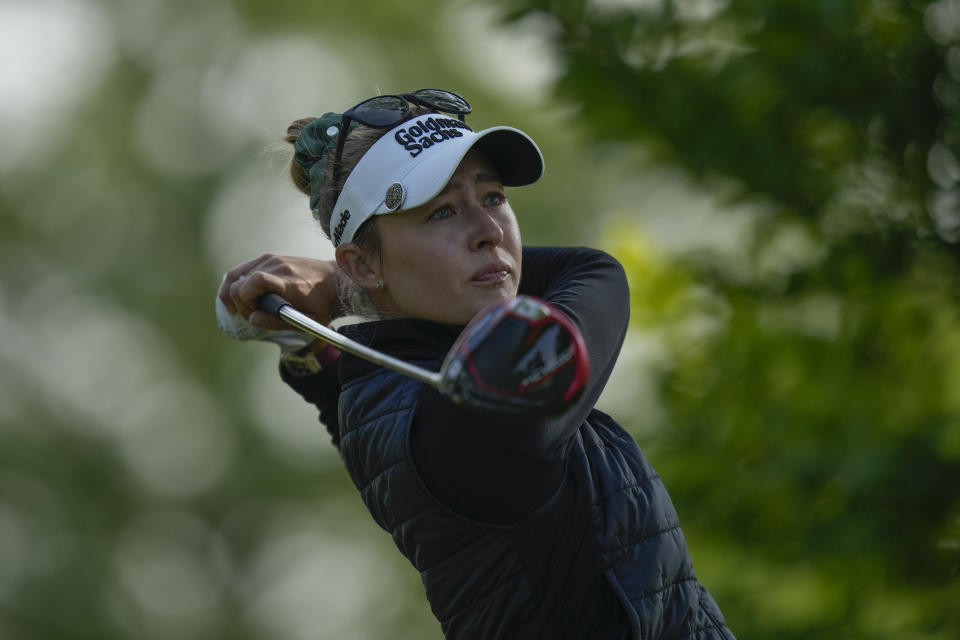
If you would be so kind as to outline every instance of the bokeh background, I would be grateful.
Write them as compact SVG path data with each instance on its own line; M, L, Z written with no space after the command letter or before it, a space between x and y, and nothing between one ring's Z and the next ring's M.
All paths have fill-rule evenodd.
M285 175L290 149L279 140L290 120L347 107L371 95L428 87L450 88L472 100L474 128L509 122L529 132L544 148L548 172L539 184L510 193L527 244L595 245L619 257L630 275L633 314L627 342L601 404L630 429L671 488L698 571L740 639L956 639L960 629L960 0L310 0L0 0L0 639L440 639L416 574L365 512L314 412L279 381L275 345L232 342L215 329L212 297L224 269L263 252L326 256L330 249Z

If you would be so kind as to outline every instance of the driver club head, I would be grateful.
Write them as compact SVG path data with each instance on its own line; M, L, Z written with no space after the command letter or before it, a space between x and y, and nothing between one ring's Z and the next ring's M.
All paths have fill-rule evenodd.
M523 417L546 417L561 414L574 403L583 391L588 377L588 359L585 345L579 331L569 318L557 308L538 298L522 295L509 301L496 304L479 313L465 328L448 354L440 371L440 391L456 401L490 410Z

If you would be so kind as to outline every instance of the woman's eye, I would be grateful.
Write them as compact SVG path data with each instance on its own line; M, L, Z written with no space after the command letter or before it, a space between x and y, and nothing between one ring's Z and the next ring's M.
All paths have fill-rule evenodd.
M487 195L484 199L484 204L487 206L498 206L502 204L506 201L506 197L503 193L495 192Z
M451 207L447 206L442 206L436 210L431 214L430 219L444 219L449 217L453 215L453 211Z

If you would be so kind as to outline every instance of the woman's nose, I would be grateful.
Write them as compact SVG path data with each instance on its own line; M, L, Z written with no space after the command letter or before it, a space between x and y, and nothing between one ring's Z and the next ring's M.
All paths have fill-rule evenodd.
M478 205L471 208L471 217L473 225L471 244L472 248L477 249L481 249L490 246L496 247L502 243L504 238L504 231L501 220L495 215Z

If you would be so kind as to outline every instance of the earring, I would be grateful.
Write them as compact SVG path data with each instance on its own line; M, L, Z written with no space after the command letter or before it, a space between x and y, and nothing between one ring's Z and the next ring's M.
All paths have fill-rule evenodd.
M382 280L378 280L374 287L376 290L380 290L383 285L383 281Z

